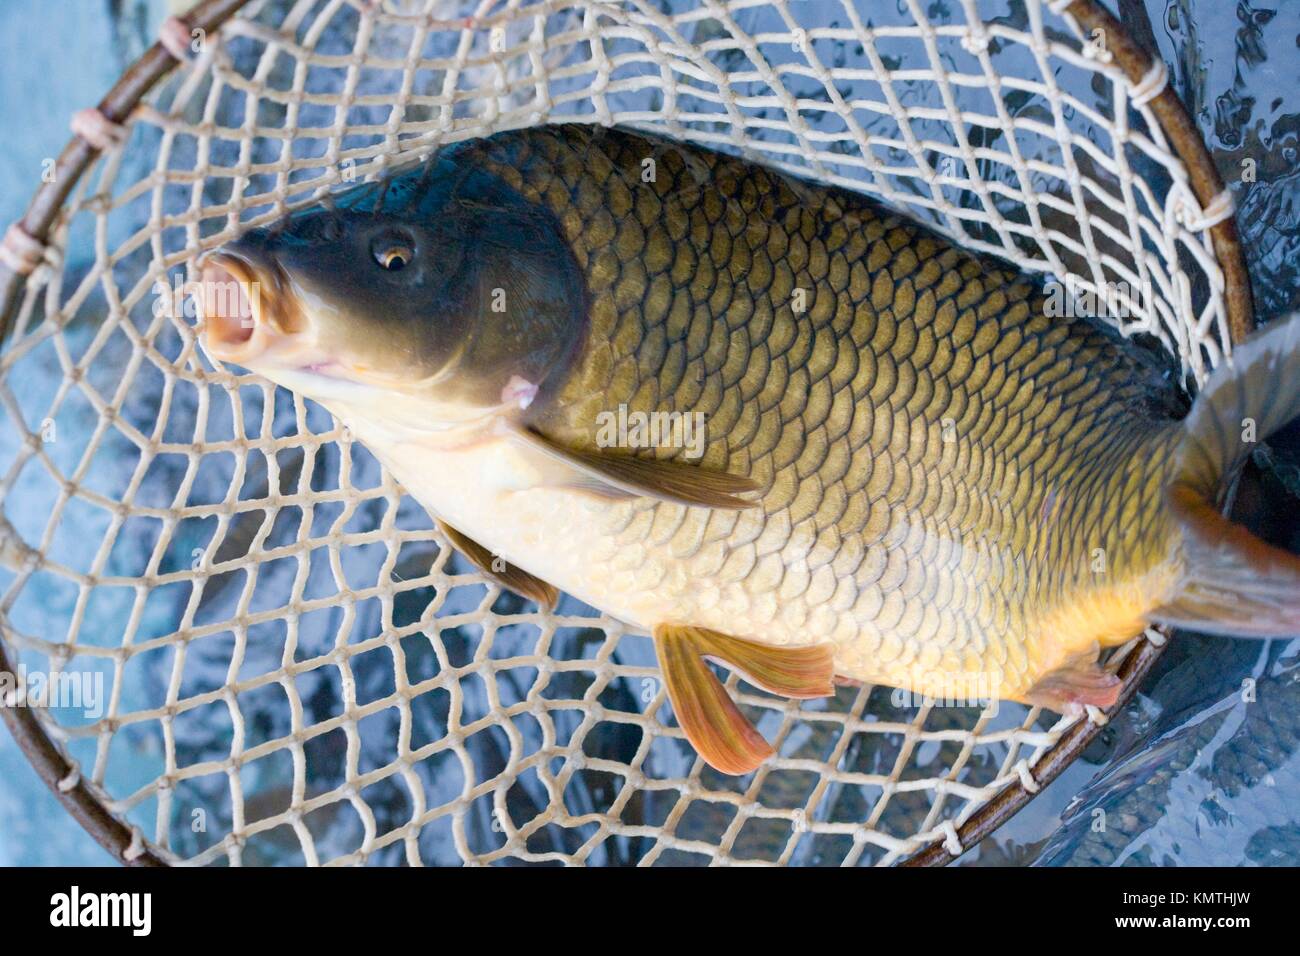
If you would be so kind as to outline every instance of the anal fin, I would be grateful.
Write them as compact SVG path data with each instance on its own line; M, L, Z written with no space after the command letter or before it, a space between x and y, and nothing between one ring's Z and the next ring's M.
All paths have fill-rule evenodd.
M1106 670L1097 662L1094 654L1090 659L1086 656L1073 660L1043 675L1023 697L1024 702L1064 714L1078 713L1085 704L1105 709L1114 705L1118 699L1123 682L1113 673Z
M750 772L774 753L771 747L743 715L706 662L709 658L741 673L748 681L769 692L798 700L833 695L833 645L827 643L797 647L776 647L738 638L703 628L662 624L653 631L656 647L667 690L680 726L703 760L721 773L740 775Z
M554 586L493 555L489 550L440 519L436 523L452 545L466 555L483 573L502 586L535 602L543 609L549 611L554 610L560 593Z

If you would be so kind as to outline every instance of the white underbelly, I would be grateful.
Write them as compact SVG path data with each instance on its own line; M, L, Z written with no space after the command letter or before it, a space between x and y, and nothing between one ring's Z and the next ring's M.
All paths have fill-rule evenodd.
M615 510L635 507L627 502L608 502L590 495L554 487L562 475L556 465L519 444L503 438L456 450L447 450L417 440L368 444L408 492L431 512L499 557L627 623L647 628L657 623L653 600L637 592L633 580L622 581L617 569L621 563L617 542L606 532ZM365 442L364 426L353 431Z
M909 636L917 622L929 622L933 612L910 604L895 614L897 597L858 584L837 562L806 561L811 543L792 535L787 522L763 518L759 511L723 512L659 503L649 499L609 500L561 486L575 474L567 467L518 442L502 437L451 450L412 434L400 440L334 410L427 510L498 556L634 628L649 631L661 623L693 625L772 645L801 645L829 641L835 644L836 673L861 680L926 690L915 676L917 668L950 675L971 669L970 649L953 648L946 620L938 622L921 641ZM900 627L881 627L882 615L903 623Z
M762 570L740 561L725 532L746 519L733 513L711 520L710 510L660 504L648 499L610 500L561 486L574 472L518 442L501 437L451 451L413 434L397 441L336 408L336 413L425 508L498 556L629 625L648 630L661 623L681 623L712 628L771 644L804 644L836 637L846 641L853 629L828 606L810 607L803 594L791 601L761 587ZM788 561L790 541L773 539L762 550ZM765 535L781 534L781 528L768 528Z

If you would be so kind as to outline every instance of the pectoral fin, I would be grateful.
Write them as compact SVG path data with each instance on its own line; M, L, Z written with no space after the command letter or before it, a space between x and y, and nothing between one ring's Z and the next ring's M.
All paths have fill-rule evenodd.
M758 489L757 482L747 477L709 471L683 462L637 458L618 453L581 451L564 448L531 429L517 427L513 432L517 439L570 466L580 475L574 485L610 497L645 496L681 504L726 509L753 507L757 502L739 496Z
M489 550L440 519L436 523L452 545L466 555L483 573L503 587L515 592L535 602L543 609L549 611L554 610L559 594L555 587L492 554Z
M1114 674L1105 670L1096 661L1094 655L1093 659L1084 658L1073 660L1041 677L1024 696L1024 702L1064 714L1077 711L1086 704L1106 709L1116 704L1123 682Z
M773 693L798 700L833 695L833 645L827 644L799 647L775 647L737 638L706 629L662 624L653 632L659 660L675 715L686 736L706 763L723 773L741 775L750 772L775 752L743 715L706 662L711 658L741 673L750 682Z

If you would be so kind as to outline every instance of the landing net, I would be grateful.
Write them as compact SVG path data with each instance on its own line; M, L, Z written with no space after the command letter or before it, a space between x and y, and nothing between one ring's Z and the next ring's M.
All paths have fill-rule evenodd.
M202 353L182 288L199 253L315 199L459 140L545 122L617 123L652 130L872 194L979 250L1002 256L1063 284L1070 301L1167 350L1188 385L1209 373L1246 317L1224 295L1231 207L1197 143L1171 137L1166 82L1090 4L647 0L616 2L271 0L248 3L215 31L170 30L168 47L186 55L122 122L80 128L102 147L37 245L12 248L9 263L34 269L17 297L0 369L0 621L8 663L28 681L101 692L99 707L56 695L24 732L47 738L60 792L90 806L90 826L127 858L192 864L703 863L893 864L936 842L957 853L972 820L1001 792L1036 793L1041 758L1075 729L1069 720L1013 704L984 708L914 700L884 687L842 688L834 698L795 704L730 679L727 686L780 755L746 778L720 776L698 760L674 722L649 638L567 597L553 615L490 583L447 546L422 508L322 408Z

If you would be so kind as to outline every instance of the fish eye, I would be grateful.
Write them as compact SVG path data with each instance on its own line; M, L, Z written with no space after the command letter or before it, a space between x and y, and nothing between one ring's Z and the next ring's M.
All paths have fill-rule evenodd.
M374 243L373 254L376 262L383 268L391 272L399 271L406 267L414 259L414 250L410 241L402 237L386 237Z

